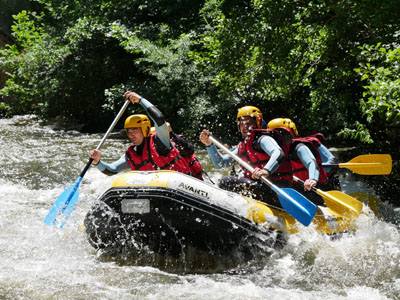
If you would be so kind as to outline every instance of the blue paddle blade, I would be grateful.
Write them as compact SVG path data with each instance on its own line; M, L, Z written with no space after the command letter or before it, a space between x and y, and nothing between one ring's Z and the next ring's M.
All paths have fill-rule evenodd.
M281 188L278 190L274 190L278 193L278 197L283 208L291 215L301 223L305 226L308 226L311 222L316 214L317 206L304 196L300 193L293 189L289 188Z
M44 223L49 226L54 226L62 228L68 218L72 212L77 201L79 196L79 191L78 191L81 180L82 182L82 177L79 177L74 185L71 186L62 193L57 199L51 208L44 220Z

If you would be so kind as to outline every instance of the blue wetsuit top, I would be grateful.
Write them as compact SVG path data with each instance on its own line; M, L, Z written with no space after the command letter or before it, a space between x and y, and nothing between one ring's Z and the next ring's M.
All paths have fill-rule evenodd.
M156 131L156 135L158 138L167 149L171 149L170 139L168 127L162 115L156 107L151 103L147 100L141 97L140 103L145 109L147 113L154 123ZM125 170L129 170L130 166L126 157L125 152L118 160L111 163L106 163L100 160L96 167L99 170L108 175L113 175Z
M332 153L323 145L321 144L318 148L318 150L320 154L322 162L322 166L325 164L332 164L336 163L336 159ZM325 171L328 173L330 172L331 168L329 167L324 167Z
M307 146L303 144L299 144L299 147L296 148L296 153L298 157L302 162L307 169L309 174L309 179L314 179L312 180L318 181L319 177L319 167L315 158L315 157L312 152Z

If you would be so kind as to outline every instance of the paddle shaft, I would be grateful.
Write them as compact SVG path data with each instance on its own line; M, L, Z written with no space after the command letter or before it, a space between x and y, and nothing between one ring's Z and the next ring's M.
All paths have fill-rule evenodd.
M329 194L329 193L315 187L312 187L312 190L321 196L324 200L328 199L335 202L336 206L338 204L343 205L342 202L343 199L338 199ZM304 186L305 182L298 177L294 175L293 176L294 181L302 183ZM350 198L350 196L346 195L345 194L346 198ZM336 191L337 193L341 193L340 191ZM355 198L354 201L357 201ZM327 206L329 206L328 204Z
M96 149L96 150L100 150L100 149L112 131L122 115L125 111L130 102L129 100L126 100L124 104L110 126L100 142L99 143ZM79 176L82 179L89 168L93 161L93 160L91 157L88 162L84 168L83 169Z
M72 212L76 203L78 199L79 191L78 193L79 186L85 174L89 168L94 159L90 158L88 162L82 171L77 179L75 184L66 190L58 197L45 218L43 222L47 225L51 225L56 226L62 228ZM127 107L130 101L127 99L117 115L104 136L95 150L99 150L104 143L106 139L114 128L117 123Z
M321 166L326 167L337 167L341 168L354 167L362 167L375 166L379 166L383 164L379 162L377 163L348 163L330 164L324 164Z
M304 181L297 177L298 176L293 175L293 177L294 181L302 183L304 186L305 182ZM316 187L312 187L312 190L318 193L318 191L320 191L322 190L318 190Z
M249 164L236 155L226 147L214 138L211 136L207 137L217 146L222 149L226 152L236 161L252 173L254 172L254 168ZM274 185L266 178L263 176L261 176L260 179L270 187L274 189Z

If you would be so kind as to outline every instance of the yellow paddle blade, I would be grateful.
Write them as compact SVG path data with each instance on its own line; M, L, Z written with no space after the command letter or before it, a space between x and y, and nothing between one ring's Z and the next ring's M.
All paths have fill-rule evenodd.
M344 216L350 217L357 218L363 207L363 203L352 197L342 192L333 190L334 191L323 191L317 188L316 192L323 197L326 205L331 209Z
M349 169L355 173L363 175L386 175L391 173L392 169L392 159L390 154L370 154L366 155L361 155L354 158L346 163L340 163L339 166L341 168L345 168Z

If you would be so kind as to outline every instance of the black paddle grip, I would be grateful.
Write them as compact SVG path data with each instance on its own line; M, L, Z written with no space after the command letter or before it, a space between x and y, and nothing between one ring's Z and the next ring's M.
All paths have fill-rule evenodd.
M93 158L90 158L88 162L84 168L79 176L80 176L82 179L89 168L93 161Z

